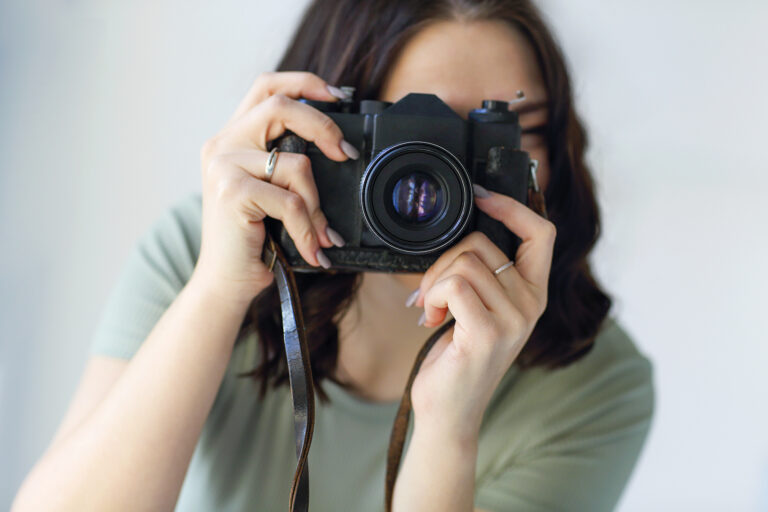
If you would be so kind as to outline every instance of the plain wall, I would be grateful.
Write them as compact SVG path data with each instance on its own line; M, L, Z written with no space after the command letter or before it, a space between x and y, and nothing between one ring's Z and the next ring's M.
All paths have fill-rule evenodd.
M763 327L768 260L765 145L768 2L748 1L617 2L550 0L542 2L570 61L579 109L592 135L589 159L596 176L605 229L592 259L599 277L616 299L614 313L653 361L658 398L656 418L647 444L619 507L620 511L675 510L768 510L768 348ZM153 220L181 195L200 189L199 152L202 142L220 129L258 73L274 67L306 2L297 0L273 2L218 1L116 2L27 0L0 3L0 399L0 509L8 506L22 479L46 447L66 409L85 363L87 346L105 300L132 245Z

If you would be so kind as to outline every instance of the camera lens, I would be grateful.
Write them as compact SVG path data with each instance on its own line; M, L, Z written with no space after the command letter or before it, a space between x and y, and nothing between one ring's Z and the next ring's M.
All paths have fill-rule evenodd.
M394 186L392 198L394 209L404 221L415 223L426 222L433 218L441 209L443 195L438 183L427 174L416 172L399 179Z
M463 232L469 222L472 204L471 184L469 176L460 159L450 152L437 144L419 141L409 141L392 145L381 150L366 168L361 180L360 198L363 217L370 231L387 246L401 253L423 255L438 251L455 241Z

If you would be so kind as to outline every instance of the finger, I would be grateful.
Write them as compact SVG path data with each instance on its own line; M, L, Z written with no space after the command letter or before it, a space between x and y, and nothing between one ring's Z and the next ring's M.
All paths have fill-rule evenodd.
M451 263L434 281L437 282L454 275L460 276L470 283L488 311L502 313L512 306L512 301L508 292L484 262L474 252L468 251L460 254Z
M546 290L552 261L553 250L556 234L555 225L518 201L508 196L488 191L487 198L475 194L476 205L484 212L493 218L501 222L522 240L515 257L515 268L525 279L540 290Z
M240 196L239 203L242 208L251 215L251 221L261 221L267 216L280 220L293 241L304 260L315 266L322 266L318 257L320 245L314 228L303 200L298 194L280 187L255 178L249 174L243 173L243 179L239 182Z
M336 101L345 95L338 88L330 86L327 82L314 73L298 71L284 71L282 72L265 72L258 76L245 96L238 106L231 118L233 120L239 117L259 103L274 94L282 94L292 98L303 98L322 101Z
M539 293L512 267L497 275L482 262L474 252L464 252L457 257L438 279L454 274L462 276L470 282L489 311L500 314L502 318L507 319L516 312L521 312L526 319L536 319L541 315L546 304L546 296Z
M308 105L289 98L281 94L274 94L247 112L226 129L227 133L239 140L247 141L259 149L265 150L268 142L284 134L286 130L290 130L306 140L312 142L329 158L336 161L345 161L349 157L341 147L343 142L349 145L344 139L341 129L329 116ZM357 150L352 148L352 156L357 157Z
M478 232L472 232L456 244L444 252L427 270L421 280L420 287L421 293L415 304L420 307L423 305L423 295L453 262L460 254L467 252L473 252L490 269L495 269L507 262L508 258L484 233Z
M424 326L431 327L439 325L444 319L449 309L456 321L464 330L471 332L476 328L490 324L493 320L490 313L468 280L458 275L450 275L436 282L425 295L424 306Z
M327 232L328 221L321 208L318 190L312 174L310 161L307 155L287 152L278 152L278 157L271 178L267 180L265 173L266 163L269 155L266 151L244 149L216 156L214 160L221 160L235 164L253 176L296 193L303 199L321 246L327 248L334 245Z
M279 152L276 164L270 182L276 185L297 193L303 200L320 242L321 246L328 248L335 245L328 235L329 222L321 208L319 193L312 171L309 157L303 154L284 152Z

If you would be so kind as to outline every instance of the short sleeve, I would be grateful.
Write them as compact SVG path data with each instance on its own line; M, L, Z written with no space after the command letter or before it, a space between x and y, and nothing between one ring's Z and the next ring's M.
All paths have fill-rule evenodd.
M130 252L103 309L90 343L89 351L90 355L105 355L129 360L138 350L157 322L183 288L191 276L199 253L201 234L201 195L197 193L182 198L163 213L138 240Z
M612 358L604 353L612 350L598 350L594 360L574 363L574 367L556 371L546 383L533 388L531 395L540 394L542 412L536 421L523 432L510 431L509 436L521 435L527 438L526 448L510 458L477 487L474 504L478 509L490 511L609 511L614 509L638 459L651 425L655 399L651 362L645 357L636 353L628 357Z

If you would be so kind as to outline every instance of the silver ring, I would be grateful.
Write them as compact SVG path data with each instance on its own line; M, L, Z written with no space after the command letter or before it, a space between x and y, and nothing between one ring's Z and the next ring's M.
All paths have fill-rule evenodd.
M514 266L514 261L509 261L495 270L493 271L494 275L498 275L499 274L505 270L513 266Z
M270 183L274 171L278 155L277 146L270 151L266 164L265 171L266 181Z

